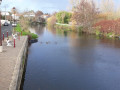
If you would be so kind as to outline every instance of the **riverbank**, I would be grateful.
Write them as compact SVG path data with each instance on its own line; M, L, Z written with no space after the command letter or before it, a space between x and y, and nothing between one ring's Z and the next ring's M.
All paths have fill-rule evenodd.
M61 30L70 31L82 32L82 27L80 27L77 25L64 24L56 23L55 25L55 29L56 28Z
M80 27L76 25L63 24L57 23L56 22L55 28L60 29L58 30L71 31L81 32L97 35L95 36L100 36L101 37L102 36L112 38L119 38L120 40L120 35L119 34L111 33L113 32L106 33L100 32L100 28L98 27L93 27L93 30L91 31L84 31L81 25L81 27Z
M27 52L28 42L28 38L27 36L24 36L20 37L20 40L16 40L16 46L15 48L11 47L7 47L6 44L6 42L3 42L3 51L4 52L0 53L0 73L1 71L0 76L0 90L19 90L21 82L23 72L24 68L24 66L26 58Z
M29 37L30 35L31 39L37 39L38 37L36 34L32 33L28 30L29 31L23 31L20 25L21 24L17 24L17 28L16 26L15 31L20 33L24 36L28 35Z

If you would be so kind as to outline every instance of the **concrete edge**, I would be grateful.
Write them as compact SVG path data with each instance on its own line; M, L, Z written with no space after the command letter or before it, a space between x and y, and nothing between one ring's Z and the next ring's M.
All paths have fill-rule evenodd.
M17 58L15 59L17 59L16 62L14 69L14 70L11 82L9 86L9 89L7 90L19 90L20 86L21 80L18 79L22 79L23 68L21 72L21 69L24 55L25 54L27 53L26 50L28 46L28 37L27 36L23 36L25 37L24 40L23 44L21 48Z

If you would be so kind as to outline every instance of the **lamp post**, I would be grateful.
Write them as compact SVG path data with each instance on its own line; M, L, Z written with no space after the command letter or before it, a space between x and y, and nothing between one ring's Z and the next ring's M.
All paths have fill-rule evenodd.
M4 51L3 50L2 44L2 40L1 29L1 9L0 11L0 52ZM2 1L3 0L0 0L0 6L2 2Z
M17 8L13 7L14 17L14 28L15 26L15 9ZM15 32L15 27L14 30Z

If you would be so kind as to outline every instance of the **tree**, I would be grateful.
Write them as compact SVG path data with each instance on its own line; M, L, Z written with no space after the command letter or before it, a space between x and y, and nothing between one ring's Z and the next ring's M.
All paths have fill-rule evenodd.
M107 15L107 19L112 19L116 18L114 5L114 1L112 0L101 0L101 7L100 8L102 13Z
M102 12L108 13L113 12L114 12L114 4L113 0L101 0L101 8Z
M43 13L42 11L37 11L35 14L36 17L38 17L44 14Z
M19 9L15 7L15 9L12 8L11 11L12 14L19 14Z
M74 10L76 6L80 3L80 0L70 0L70 5L71 3L72 10Z
M94 2L93 1L93 0L90 1L86 0L82 0L77 4L79 5L75 6L73 11L72 20L76 21L78 25L83 27L84 30L91 30L93 25L95 22L97 18L98 10L96 7Z
M68 24L70 21L72 14L68 12L64 11L61 11L56 14L57 22L60 23L64 23Z
M43 15L43 12L42 11L38 11L35 13L35 17L36 21L38 21L42 18L39 16Z
M24 31L28 30L29 20L29 18L27 18L22 15L21 17L20 15L20 19L19 22L23 31Z
M50 26L52 26L56 24L56 19L55 15L52 16L47 19L47 24Z

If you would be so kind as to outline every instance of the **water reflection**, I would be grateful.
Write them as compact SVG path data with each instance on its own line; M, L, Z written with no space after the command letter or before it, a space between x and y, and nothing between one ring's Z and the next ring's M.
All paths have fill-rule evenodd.
M38 26L34 26L30 27L33 28L35 32L39 35L39 42L31 45L29 49L28 61L27 66L24 83L23 90L119 90L120 88L120 54L119 56L120 50L120 41L118 40L113 40L105 38L99 38L93 35L90 35L78 33L71 31L59 30L53 27L49 27L49 26L45 27L40 25Z
M42 35L44 33L45 25L43 24L39 25L33 25L29 27L29 30L33 33L40 35Z

